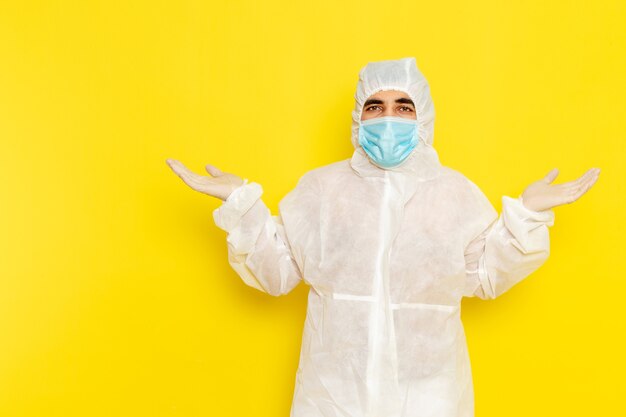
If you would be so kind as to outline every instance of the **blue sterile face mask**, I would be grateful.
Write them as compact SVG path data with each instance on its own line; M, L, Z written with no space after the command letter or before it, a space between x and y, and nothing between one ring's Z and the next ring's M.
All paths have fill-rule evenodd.
M391 168L399 165L408 157L419 142L418 137L417 120L393 116L385 116L361 121L359 127L359 143L371 160L377 165L382 168Z

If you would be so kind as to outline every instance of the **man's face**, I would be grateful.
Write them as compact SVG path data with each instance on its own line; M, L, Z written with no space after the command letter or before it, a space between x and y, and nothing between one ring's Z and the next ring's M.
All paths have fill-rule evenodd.
M361 121L384 116L394 116L412 119L416 119L415 105L406 93L400 91L390 90L383 90L371 95L364 104L361 116Z

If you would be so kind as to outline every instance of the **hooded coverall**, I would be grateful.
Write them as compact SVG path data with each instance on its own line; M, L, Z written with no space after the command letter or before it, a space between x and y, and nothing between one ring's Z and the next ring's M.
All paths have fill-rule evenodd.
M310 287L290 417L469 417L474 415L474 394L466 340L460 316L461 297L496 298L541 266L549 256L549 229L554 223L554 211L532 212L522 204L521 198L502 197L502 212L500 216L480 189L460 172L442 165L433 146L434 108L427 82L411 58L369 63L360 71L352 117L352 157L308 171L279 203L279 213L274 217L261 198L262 186L246 179L213 213L216 225L227 232L228 262L246 284L275 296L286 294L303 281ZM415 104L420 142L408 159L397 168L381 169L372 163L358 143L358 130L363 104L368 97L380 90L406 91Z

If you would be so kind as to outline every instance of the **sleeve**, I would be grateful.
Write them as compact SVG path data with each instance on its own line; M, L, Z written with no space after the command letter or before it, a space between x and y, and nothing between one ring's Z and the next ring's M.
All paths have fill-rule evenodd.
M261 198L263 191L260 184L245 179L244 184L232 191L228 198L217 208L213 212L214 222L218 227L227 232L228 260L230 265L247 285L274 296L279 296L288 293L297 286L302 279L302 275L293 257L287 238L281 216L272 216L270 211Z
M466 278L465 296L476 296L482 299L491 299L496 298L536 270L548 259L550 251L549 227L554 225L554 210L536 211L530 210L524 206L521 196L516 199L506 196L502 196L502 214L471 241L465 248Z

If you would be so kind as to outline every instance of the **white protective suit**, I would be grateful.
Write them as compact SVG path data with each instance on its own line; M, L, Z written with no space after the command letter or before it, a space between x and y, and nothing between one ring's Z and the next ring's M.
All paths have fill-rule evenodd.
M502 197L503 210L500 216L478 187L458 171L441 165L433 147L434 109L427 82L412 57L367 64L360 72L352 118L353 157L308 171L279 203L279 214L273 217L261 198L262 186L246 179L213 214L216 225L226 231L230 265L246 284L275 296L288 293L303 280L310 287L299 362L290 417L441 417L474 416L474 400L470 363L460 313L461 297L496 298L542 265L549 255L549 226L553 226L554 211L533 212L522 205L521 198ZM415 103L420 142L406 162L396 168L382 169L372 164L358 143L358 127L364 101L379 90L405 91Z

